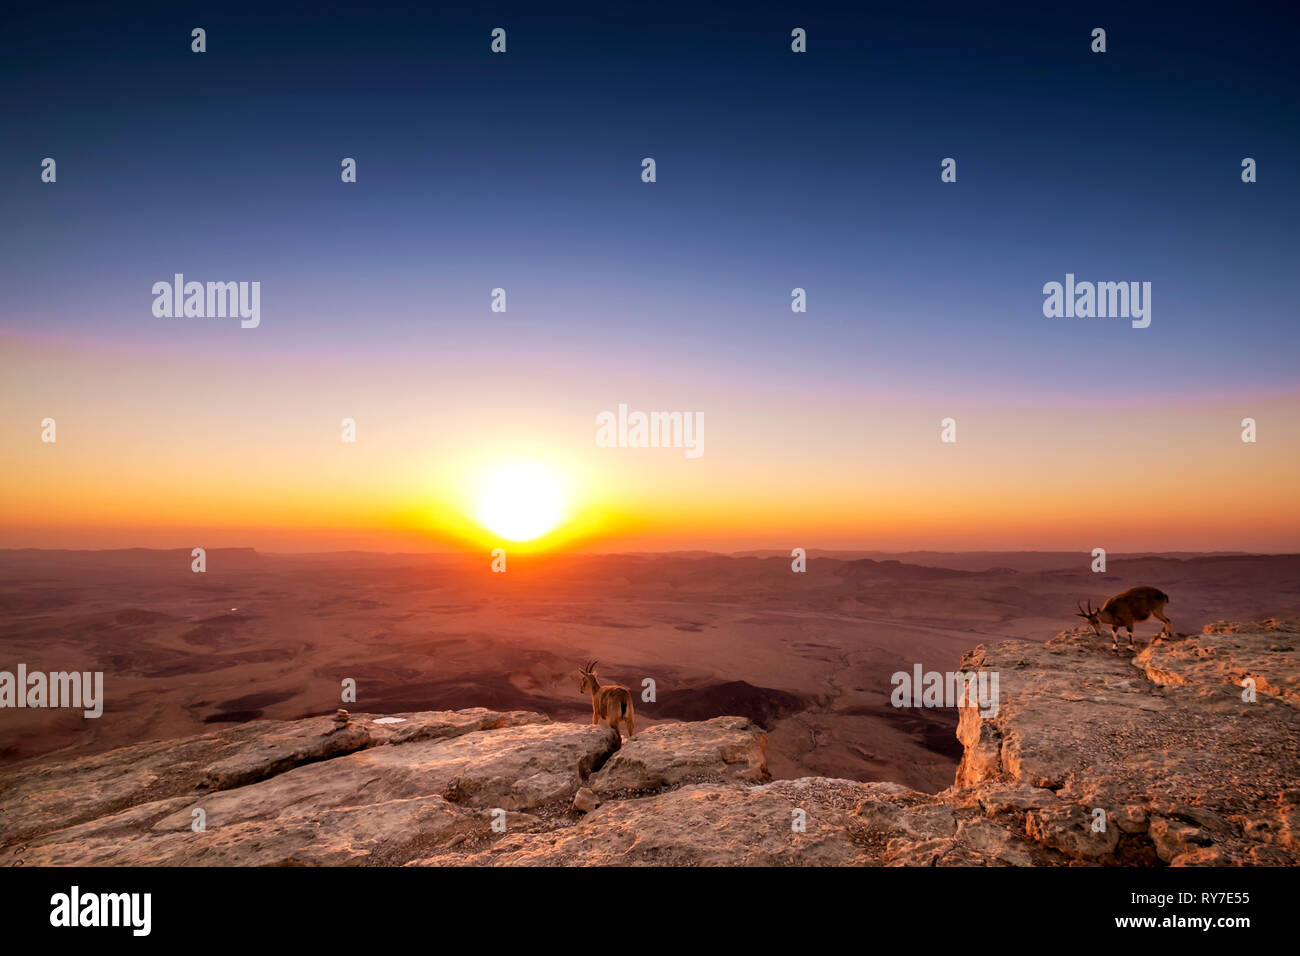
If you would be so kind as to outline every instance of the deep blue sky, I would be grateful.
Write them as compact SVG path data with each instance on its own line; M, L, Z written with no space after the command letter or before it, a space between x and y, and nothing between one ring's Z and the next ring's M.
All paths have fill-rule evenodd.
M734 374L958 381L977 387L1069 388L1103 376L1119 394L1194 387L1279 388L1295 385L1298 177L1295 25L1280 5L1136 10L1135 5L1051 4L1020 10L995 5L615 4L611 5L215 4L136 8L31 4L7 12L0 44L0 289L0 330L127 342L153 337L148 286L181 270L194 279L261 279L264 313L258 348L427 351L433 370L482 335L488 288L507 286L514 325L503 347L587 355L637 348L661 357L685 347L714 356ZM1070 270L1083 279L1152 281L1153 327L1139 332L1121 320L1045 320L1040 287ZM247 347L236 330L199 325L176 330L196 349ZM808 288L810 313L790 314L790 288ZM341 157L358 158L359 183L339 183ZM489 54L489 31L508 29L509 53ZM58 159L58 185L39 183L42 157ZM809 53L789 52L791 27L808 29ZM1092 27L1107 28L1109 53L1088 52ZM958 159L958 184L939 183L942 157ZM1241 157L1259 161L1259 183L1240 183ZM189 52L191 27L208 29L208 53ZM641 157L658 160L658 183L639 182Z

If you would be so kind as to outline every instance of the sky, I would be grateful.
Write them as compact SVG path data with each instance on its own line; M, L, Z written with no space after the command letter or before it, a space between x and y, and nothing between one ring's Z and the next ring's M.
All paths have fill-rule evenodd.
M479 521L483 475L507 461L539 462L564 484L565 520L532 546L611 550L772 547L1295 551L1300 543L1300 385L1296 373L1297 81L1286 11L1252 6L893 6L776 4L689 6L223 4L118 8L35 4L8 14L0 58L0 546L426 550L492 547L500 536ZM703 453L597 445L596 416L619 406L703 416ZM1045 317L1043 285L1080 280L1151 282L1151 320ZM260 320L154 316L154 283L186 280L260 282ZM1256 159L1258 182L1241 182L1242 157ZM807 30L807 53L790 51L792 28ZM1091 53L1093 27L1107 29L1107 52ZM193 27L206 29L207 52L190 52ZM356 159L357 182L340 181L342 158ZM57 182L40 181L44 157L57 160ZM490 52L494 27L506 29L506 53ZM956 159L957 182L940 181L943 158ZM791 312L792 289L806 290L807 312ZM491 312L492 289L506 289L506 312ZM1256 442L1242 442L1242 419L1256 420ZM643 158L656 160L656 182L642 182ZM41 441L44 418L56 420L57 441ZM342 419L356 421L356 442L341 440ZM940 441L945 418L956 421L956 442Z

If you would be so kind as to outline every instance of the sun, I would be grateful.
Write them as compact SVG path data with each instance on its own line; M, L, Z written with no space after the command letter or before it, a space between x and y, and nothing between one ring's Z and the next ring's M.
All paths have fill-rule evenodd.
M559 474L548 466L532 461L509 461L494 466L483 473L479 487L476 515L477 520L483 527L505 539L518 542L530 541L551 531L561 524L565 517L566 499L565 485Z

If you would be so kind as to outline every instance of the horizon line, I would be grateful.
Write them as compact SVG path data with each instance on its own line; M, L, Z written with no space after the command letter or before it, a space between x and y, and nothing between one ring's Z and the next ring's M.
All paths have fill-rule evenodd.
M819 547L805 547L806 556L814 553L895 555L900 554L969 555L1001 554L1010 555L1092 555L1091 550L1051 549L939 549L929 548L879 549ZM696 555L727 557L749 557L753 556L788 557L793 555L783 548L769 547L726 551L684 548L657 550L595 551L558 549L526 552L531 556L548 555L593 556L673 556ZM204 548L209 552L243 551L272 556L315 556L356 554L382 556L461 557L479 553L469 549L434 551L387 551L352 548L321 551L266 550L250 545ZM1196 556L1256 556L1277 557L1298 556L1300 552L1283 551L1147 549L1145 550L1107 552L1107 557ZM161 547L134 546L109 548L50 548L30 547L0 547L0 554L31 552L108 554L130 552L168 553L193 551L191 546Z

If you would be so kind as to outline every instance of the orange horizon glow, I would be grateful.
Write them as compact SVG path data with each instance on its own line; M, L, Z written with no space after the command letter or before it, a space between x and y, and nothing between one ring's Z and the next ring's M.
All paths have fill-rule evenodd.
M1300 465L1299 394L1188 395L1160 402L1098 404L1095 394L936 396L910 390L829 392L819 383L744 391L730 380L707 389L654 368L640 374L587 372L539 382L513 366L431 382L420 367L386 362L378 367L330 356L288 371L278 365L121 351L106 361L102 352L19 339L7 343L0 440L6 466L0 476L0 548L251 547L265 551L632 551L789 549L912 550L1300 551L1300 497L1293 492ZM507 462L532 462L566 485L562 516L521 541L486 526L480 511L483 475ZM700 409L705 416L704 454L695 460L672 448L601 448L595 443L595 416L625 400L637 407ZM958 443L940 444L939 422L950 415L958 419ZM1240 420L1248 415L1259 421L1258 443L1240 441ZM347 416L359 422L357 443L340 441L339 424ZM43 418L57 419L57 443L40 442Z

